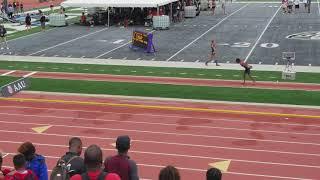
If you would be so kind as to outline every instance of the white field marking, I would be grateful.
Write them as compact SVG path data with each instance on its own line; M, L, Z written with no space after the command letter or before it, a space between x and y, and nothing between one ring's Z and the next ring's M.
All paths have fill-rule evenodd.
M260 40L266 31L267 29L270 25L273 20L281 8L281 6L280 6L271 18L264 29L260 35L251 49L246 57L244 61L246 62L249 58L253 52Z
M15 66L8 66L9 68L13 68Z
M211 31L222 23L230 17L241 10L249 5L250 4L247 4L243 6L239 9L235 11L221 20L216 24L209 29L191 42L180 50L166 60L167 61L169 61L174 57L190 46L195 42L197 41L205 35Z
M8 153L4 153L3 155L2 153L2 158L4 158L10 154Z
M136 60L141 60L141 58L137 58Z
M82 69L85 71L89 71L89 69Z
M51 126L67 128L84 129L106 130L113 131L120 131L131 132L147 134L147 133L152 134L168 135L179 136L201 137L208 137L210 138L212 136L206 135L185 134L162 132L150 131L140 130L122 129L101 127L85 126L73 126L61 124L54 124L56 125L51 124L35 123L15 122L9 121L11 122L1 121L0 120L1 123L6 124L13 124L28 125L45 126L49 125ZM266 153L283 154L297 155L304 156L309 156L320 157L320 154L308 153L292 152L286 151L282 151L268 150L260 149L240 148L235 147L219 146L214 146L198 145L194 145L192 146L200 147L204 147L208 148L208 147L212 148L230 150L246 151L251 152L262 152ZM154 141L154 143L171 144L179 145L183 146L182 145L186 146L187 144L178 143L158 142Z
M53 108L42 108L38 107L22 106L1 106L0 105L1 109L7 108L12 109L10 108L21 109L25 109L44 110L54 110L59 111L76 112L95 113L109 114L126 115L146 116L156 117L167 118L191 119L194 119L194 117L187 116L173 115L154 114L144 113L134 113L136 114L130 113L121 113L115 112L109 111L111 112L105 111L100 111L80 110L65 109ZM233 119L227 118L229 119L221 118L213 118L215 119L209 118L198 117L195 119L202 120L208 120L212 122L218 121L233 122L246 123L250 124L253 123L257 123L251 120L243 120ZM305 124L289 123L280 123L272 122L260 121L258 122L260 124L277 125L294 126L309 127L313 127L320 128L320 125L309 125ZM272 78L278 78L276 77L269 77ZM201 75L206 75L204 74L198 74ZM154 72L149 72L152 73Z
M206 74L197 74L200 76L204 76Z
M223 75L216 75L217 77L221 77Z
M172 74L169 72L164 72L164 74Z
M125 46L131 43L131 41L130 41L126 43L113 49L106 52L102 54L97 56L96 58L95 56L96 59L101 57L112 52ZM152 33L156 31L154 30L152 31L149 32Z
M223 136L211 135L210 138L224 139L237 140L251 141L266 142L273 143L288 144L307 145L320 146L320 144L318 143L299 142L295 141L291 141L273 140L263 139L247 138L228 136ZM89 121L113 122L119 122L116 120L112 120L96 119L80 118L64 117L48 116L28 115L24 115L24 117L43 117L61 119L73 119ZM212 146L196 144L187 144L167 142L153 141L142 140L134 139L133 141L145 143L147 142L151 143L166 144L171 144L183 146L204 147L212 147ZM121 121L125 123L139 124L154 125L177 126L177 124L172 124L154 123L146 122L126 121ZM25 134L29 133L29 132L6 130L1 130L0 128L0 132L15 133L20 133ZM102 138L98 137L90 137L92 138L106 140L104 139L108 139L112 140L115 138L109 137L111 138L106 137ZM47 135L60 136L69 136L60 134L59 135L55 134L50 134L46 133ZM207 127L203 126L199 128L205 128ZM187 126L190 127L197 127L195 126ZM90 138L89 136L84 136L89 138ZM46 134L41 134L44 135Z
M269 78L275 79L278 77L271 77Z
M51 69L57 70L61 68L54 67L54 68Z
M27 66L22 67L26 69L29 67Z
M43 32L38 32L36 33L31 34L24 36L23 36L13 39L6 41L9 42L10 42L25 38L27 37L36 35L41 33ZM54 28L46 30L46 32L56 29L57 28Z
M132 71L130 72L136 73L138 71Z
M73 56L71 55L70 55L66 57L68 57L69 58Z
M39 56L43 57L47 54L42 54Z
M5 76L13 73L17 71L15 70L14 70L1 74L1 76Z
M121 40L114 41L113 44L120 44L125 40L123 39L119 39Z
M153 72L147 72L150 74L155 73Z
M102 71L102 72L106 70L101 69L101 70L98 71Z
M128 59L126 58L128 57L125 57L121 59L125 60Z
M184 62L184 59L181 59L180 62Z
M199 60L198 58L195 62L197 63L201 61Z
M181 75L186 75L188 73L178 73Z
M239 77L239 75L232 75L235 77Z
M130 150L131 153L144 154L156 155L169 156L175 157L194 158L201 159L220 160L225 160L227 159L233 161L248 163L261 164L275 165L288 166L299 167L316 168L320 168L319 166L306 165L294 164L283 163L271 162L258 161L248 160L235 159L223 158L214 157L202 156L187 155L183 154L166 153L152 152L142 151ZM33 143L34 144L40 146L59 147L66 148L69 146L63 145L53 144ZM12 141L0 141L1 142L3 143L20 144L24 142ZM104 148L100 148L104 151L115 151L115 149ZM47 158L53 158L58 159L61 157L49 156L44 156ZM10 153L8 152L9 155L14 155L17 153ZM82 147L84 149L88 147Z
M29 77L37 73L37 71L33 71L35 72L32 72L23 76L24 78Z
M78 37L62 43L60 43L56 45L46 48L30 54L28 55L31 56L45 51L61 46L67 44L71 42L73 42L80 39L93 35L106 30L108 28L104 28L104 29L99 30L85 35Z

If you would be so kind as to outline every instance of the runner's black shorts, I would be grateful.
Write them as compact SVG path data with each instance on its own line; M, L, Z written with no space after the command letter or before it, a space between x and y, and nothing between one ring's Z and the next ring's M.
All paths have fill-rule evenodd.
M246 74L250 75L251 71L251 69L249 68L245 68L245 74Z

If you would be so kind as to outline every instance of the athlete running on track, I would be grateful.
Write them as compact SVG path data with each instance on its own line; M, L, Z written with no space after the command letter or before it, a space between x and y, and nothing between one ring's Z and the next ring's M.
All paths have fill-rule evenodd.
M245 84L246 78L246 73L253 82L254 83L255 83L255 79L251 76L251 72L252 66L251 66L243 60L240 60L240 58L236 58L236 63L239 63L244 69L245 67L245 70L243 76L243 84Z

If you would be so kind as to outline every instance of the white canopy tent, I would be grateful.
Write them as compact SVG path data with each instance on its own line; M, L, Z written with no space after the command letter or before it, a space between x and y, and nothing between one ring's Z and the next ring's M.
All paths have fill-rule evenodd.
M177 0L68 0L66 1L61 3L61 6L65 7L86 8L108 8L108 27L109 25L109 7L114 8L157 8L159 14L159 7L164 5L171 4L170 9L170 17L172 17L172 5L171 3L179 1Z
M123 7L121 8L129 7L133 7L131 8L138 7L142 8L145 7L149 8L153 7L157 7L165 5L178 1L179 0L68 0L66 1L61 3L61 6L65 7L69 7L88 8L99 7L103 8L110 7Z

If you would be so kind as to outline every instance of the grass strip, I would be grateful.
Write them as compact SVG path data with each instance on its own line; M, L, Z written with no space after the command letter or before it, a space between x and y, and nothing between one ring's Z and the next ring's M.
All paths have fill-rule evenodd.
M289 90L254 89L250 88L236 88L214 87L205 87L181 85L166 85L156 84L134 83L112 82L98 82L92 81L70 80L42 79L40 78L31 78L31 86L29 90L37 91L54 92L76 93L93 94L102 94L117 95L134 96L155 97L174 98L189 99L212 100L230 101L239 102L273 103L280 104L312 105L316 106L320 106L320 93L313 91ZM15 80L15 78L1 77L1 81L10 79Z
M59 72L82 73L105 74L124 75L147 76L170 77L192 78L209 79L242 80L242 71L236 70L221 70L213 69L179 68L153 67L126 66L104 65L76 64L54 63L23 62L5 61L0 61L0 69L17 70L38 71ZM269 71L253 71L251 75L256 76L257 81L269 81L290 82L313 83L320 83L320 73L309 73L297 72L295 80L281 80L281 72Z

